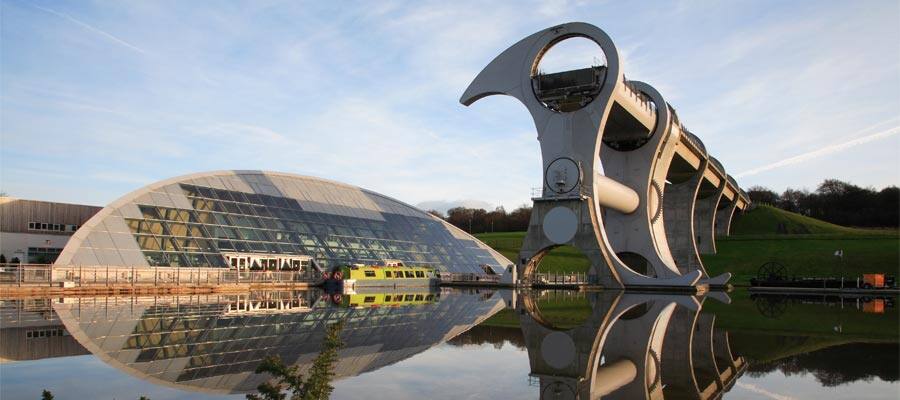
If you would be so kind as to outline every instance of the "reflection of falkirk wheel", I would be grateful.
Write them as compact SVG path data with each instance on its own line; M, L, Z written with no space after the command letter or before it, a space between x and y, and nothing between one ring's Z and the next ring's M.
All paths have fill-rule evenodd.
M586 23L567 23L535 33L504 51L482 70L459 100L467 106L486 96L501 94L512 96L524 104L534 120L542 153L544 177L541 197L535 198L530 225L517 261L517 276L528 282L542 257L555 246L571 245L581 250L591 262L589 279L606 287L665 286L692 286L704 277L704 283L723 284L731 275L709 279L700 261L695 235L706 223L697 228L695 203L701 179L680 188L677 203L665 201L668 178L673 172L684 174L685 166L718 186L725 183L724 171L706 171L708 154L696 138L684 130L673 110L656 90L646 83L625 81L615 46L602 30ZM595 41L605 55L606 65L550 74L539 73L538 66L542 57L555 44L575 36ZM726 234L735 208L745 209L749 201L731 180L727 189L735 206L721 215L718 228ZM708 230L696 236L714 238L719 193L709 211ZM664 217L669 210L676 218ZM677 243L673 253L669 241ZM671 220L673 228L665 227Z
M580 326L566 330L554 328L542 315L535 299L526 294L519 299L520 322L527 346L532 376L539 378L541 399L594 399L599 397L628 399L641 398L659 398L663 389L661 383L663 342L671 314L678 304L691 308L699 307L695 297L664 295L602 292L589 294L592 311L590 317Z
M603 292L588 294L593 312L580 326L566 330L555 327L541 312L537 300L528 293L519 295L517 309L528 353L532 376L539 380L541 399L660 399L664 398L717 399L731 388L748 366L742 357L735 358L731 352L727 332L714 329L714 317L700 313L702 299L696 296ZM716 297L728 301L727 295Z
M679 306L673 314L665 338L666 348L662 356L662 377L664 385L664 396L679 399L707 399L720 398L721 394L730 390L736 380L749 366L742 357L735 358L732 354L726 331L714 329L714 316L700 313L700 309L689 309Z

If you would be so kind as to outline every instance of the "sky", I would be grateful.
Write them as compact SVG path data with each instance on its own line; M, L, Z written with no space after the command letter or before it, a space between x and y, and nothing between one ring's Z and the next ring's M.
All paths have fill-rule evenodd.
M513 208L530 202L531 188L541 186L541 160L534 124L524 107L510 97L492 96L465 108L457 101L469 82L498 54L528 34L572 20L593 23L608 33L618 47L626 77L653 84L678 113L684 125L698 136L744 188L759 184L780 191L788 187L813 189L828 177L878 189L900 182L900 3L896 1L725 1L623 2L582 1L448 2L151 1L137 2L93 1L71 2L0 0L0 191L21 198L104 205L133 190L162 179L200 171L228 169L274 170L322 177L360 186L410 203L440 209L459 204ZM565 67L569 60L603 60L599 49L573 42L551 50L541 68Z

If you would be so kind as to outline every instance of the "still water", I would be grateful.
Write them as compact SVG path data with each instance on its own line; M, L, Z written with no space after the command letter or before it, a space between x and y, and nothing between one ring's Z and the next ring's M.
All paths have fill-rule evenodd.
M269 377L253 372L264 357L275 355L306 372L321 350L327 325L343 320L342 345L334 367L333 398L548 399L587 398L632 399L724 398L729 399L895 399L900 397L897 299L814 296L793 297L752 295L744 291L697 296L608 292L529 291L446 289L333 296L316 290L235 294L9 299L0 302L0 396L4 399L37 399L45 388L59 399L108 399L243 398Z

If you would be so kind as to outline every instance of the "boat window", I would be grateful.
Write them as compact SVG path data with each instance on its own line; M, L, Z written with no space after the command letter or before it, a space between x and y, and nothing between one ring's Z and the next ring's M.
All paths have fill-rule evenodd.
M373 303L375 300L375 296L366 296L364 299L364 303Z
M415 271L415 274L417 278L424 278L424 274L423 271Z
M390 302L392 298L391 295L385 295L384 298L384 302Z
M432 295L427 295L425 299L427 301L432 301L434 298L434 296Z
M413 278L414 276L412 271L405 271L405 277L408 278Z
M416 295L415 298L416 301L422 301L423 299L423 295L419 294L421 295Z
M365 277L374 277L376 276L375 271L371 270L365 270L364 273Z
M405 296L405 301L412 301L414 299L414 295L413 295L410 294Z
M385 271L385 278L392 278L392 272L390 271Z

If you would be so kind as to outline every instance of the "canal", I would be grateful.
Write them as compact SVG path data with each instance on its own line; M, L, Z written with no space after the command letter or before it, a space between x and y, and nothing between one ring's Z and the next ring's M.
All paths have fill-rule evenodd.
M24 298L0 300L0 396L4 399L38 399L46 389L58 399L106 399L243 398L271 377L255 371L262 361L273 356L307 376L323 350L329 328L335 329L342 343L332 364L332 399L439 399L565 399L569 398L652 399L724 398L729 399L895 399L900 396L897 298L891 297L790 296L753 294L743 290L697 296L624 292L525 291L439 288L386 293L330 294L319 290L255 292L224 294Z

